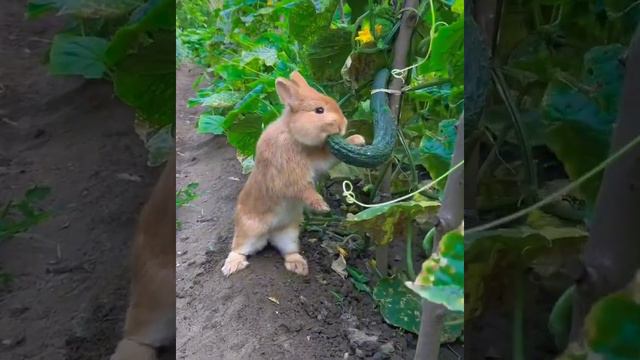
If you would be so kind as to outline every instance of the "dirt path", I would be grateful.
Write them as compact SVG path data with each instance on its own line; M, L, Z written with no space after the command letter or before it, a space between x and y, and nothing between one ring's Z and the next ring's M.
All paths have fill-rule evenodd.
M310 266L310 275L306 277L297 276L285 270L282 260L274 250L268 249L251 259L247 269L227 279L223 277L220 269L229 248L233 230L232 216L237 196L245 179L233 149L229 147L223 137L213 137L195 134L194 126L198 111L185 109L186 100L192 96L191 84L197 75L197 70L185 66L177 75L178 99L177 146L178 155L177 186L182 187L192 182L199 183L198 193L201 197L188 206L178 210L178 218L182 223L182 230L178 231L177 297L178 359L201 360L209 359L232 360L273 359L310 360L356 358L379 359L412 359L415 346L415 335L405 334L383 322L371 299L355 291L350 282L343 280L330 269L331 259L317 241L313 244L305 239L302 246ZM344 298L340 303L332 292Z
M85 82L80 79L51 77L42 62L48 49L49 41L62 26L60 19L23 20L26 1L5 2L0 14L0 204L6 204L8 199L19 199L32 184L50 186L51 194L43 205L53 214L50 220L19 237L0 243L0 266L14 277L13 285L0 289L0 358L8 360L37 359L55 360L70 359L105 359L110 355L121 333L129 283L128 268L129 249L138 212L155 182L159 170L146 167L146 151L133 130L134 112L114 98L110 84L103 82Z

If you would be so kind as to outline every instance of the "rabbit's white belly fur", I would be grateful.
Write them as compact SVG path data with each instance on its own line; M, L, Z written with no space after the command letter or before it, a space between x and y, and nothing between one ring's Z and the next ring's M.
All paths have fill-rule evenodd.
M303 210L303 203L299 201L295 200L284 200L281 204L277 206L274 212L274 216L271 225L271 229L277 229L289 226L293 224L297 224L301 217Z

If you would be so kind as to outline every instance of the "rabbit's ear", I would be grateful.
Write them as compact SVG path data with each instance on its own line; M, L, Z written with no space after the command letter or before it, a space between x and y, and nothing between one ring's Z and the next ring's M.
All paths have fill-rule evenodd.
M277 78L275 84L276 90L279 97L283 105L291 105L297 102L298 98L298 89L295 83L283 78Z
M295 71L290 74L290 79L298 85L298 86L303 87L309 87L308 83L306 81L303 77L298 71Z

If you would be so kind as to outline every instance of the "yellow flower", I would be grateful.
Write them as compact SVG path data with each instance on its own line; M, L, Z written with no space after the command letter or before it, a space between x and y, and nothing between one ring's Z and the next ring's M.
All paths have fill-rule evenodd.
M273 4L273 0L267 0L267 6L272 6Z
M376 26L375 24L375 30L376 36L380 36L382 32L382 26L381 24L377 24Z
M364 23L362 27L363 30L359 31L358 32L358 36L354 39L357 40L362 45L368 44L374 42L374 38L372 32L371 34L370 26L368 23ZM375 24L375 32L376 36L380 36L382 32L383 28L381 24L377 24L376 26Z
M358 31L358 36L354 39L357 40L362 45L364 45L370 43L374 41L373 35L372 35L368 26L363 28L365 29Z

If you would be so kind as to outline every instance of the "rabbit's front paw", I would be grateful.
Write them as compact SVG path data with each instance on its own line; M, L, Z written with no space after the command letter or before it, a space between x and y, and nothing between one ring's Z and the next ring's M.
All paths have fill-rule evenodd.
M239 254L234 252L230 252L230 253L225 261L224 265L221 270L225 276L228 276L247 267L249 263L248 262L245 255Z
M364 137L360 135L356 134L350 136L346 139L348 143L358 146L362 146L366 144Z
M285 255L285 265L286 269L297 274L305 276L308 274L308 266L306 260L298 253L289 254Z
M312 200L309 204L309 206L315 211L321 213L326 213L330 211L331 210L328 204L321 198L319 198Z
M110 358L110 360L129 360L133 359L140 360L157 360L155 349L147 345L140 344L131 340L127 339L122 339L119 343L114 354Z

